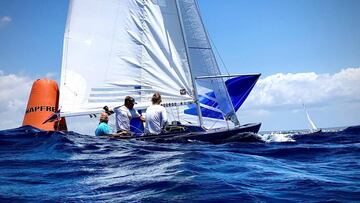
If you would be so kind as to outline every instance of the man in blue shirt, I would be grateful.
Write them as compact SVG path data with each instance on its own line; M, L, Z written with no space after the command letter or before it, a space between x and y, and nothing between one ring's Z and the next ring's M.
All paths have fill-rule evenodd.
M108 119L109 121L108 114L104 112L102 112L100 118L100 122L96 130L95 129L95 134L96 136L100 136L109 135L111 132L110 128L108 124Z

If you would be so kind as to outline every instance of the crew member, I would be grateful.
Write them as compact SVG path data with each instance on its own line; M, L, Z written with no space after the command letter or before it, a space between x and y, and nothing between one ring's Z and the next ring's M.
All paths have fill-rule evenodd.
M108 114L104 112L102 112L100 116L100 121L98 126L95 131L95 135L97 136L101 136L110 134L111 130L108 124L108 119L109 121Z
M147 134L160 134L167 121L167 114L166 109L162 106L159 104L162 102L160 93L154 93L154 94L151 100L152 101L152 105L147 108L146 113L145 129Z
M125 135L130 133L130 120L133 118L139 118L142 122L146 122L145 121L144 117L139 114L134 108L134 104L136 104L134 98L130 96L126 96L124 101L124 105L114 108L114 110L116 118L116 127L117 133L124 134L126 134Z

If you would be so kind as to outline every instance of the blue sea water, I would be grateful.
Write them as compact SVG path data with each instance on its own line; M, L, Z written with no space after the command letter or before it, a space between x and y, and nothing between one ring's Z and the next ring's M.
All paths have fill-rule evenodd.
M141 141L126 141L103 139L88 135L83 135L72 132L66 134L57 132L45 132L29 127L0 131L0 202L36 201L83 202L232 202L324 202L360 202L360 125L340 130L329 130L316 134L307 134L303 132L261 133L262 142L246 142L215 145L204 143L157 143Z

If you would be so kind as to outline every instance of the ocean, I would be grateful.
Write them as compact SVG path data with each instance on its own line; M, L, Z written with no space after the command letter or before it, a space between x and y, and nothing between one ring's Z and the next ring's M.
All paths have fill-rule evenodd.
M325 202L360 202L360 125L343 129L329 129L317 134L311 134L301 131L259 133L263 141L220 144L194 143L157 143L141 141L123 141L111 139L100 139L92 135L83 135L73 132L64 133L56 132L45 132L29 127L0 131L0 202L46 201L67 202Z

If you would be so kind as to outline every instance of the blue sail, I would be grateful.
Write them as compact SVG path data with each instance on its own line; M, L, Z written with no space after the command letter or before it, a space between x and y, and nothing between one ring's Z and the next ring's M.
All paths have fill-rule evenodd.
M256 83L260 76L260 74L256 75L244 75L231 78L225 81L226 87L232 102L235 112L239 109L246 99ZM199 102L204 105L214 107L212 108L220 109L219 104L215 101L208 98L216 98L215 94L212 90L211 92L206 93L206 96L199 95ZM205 117L219 119L223 119L223 115L216 111L207 108L201 107L202 116ZM196 108L195 104L187 106L190 107L184 111L185 114L192 115L197 115Z

